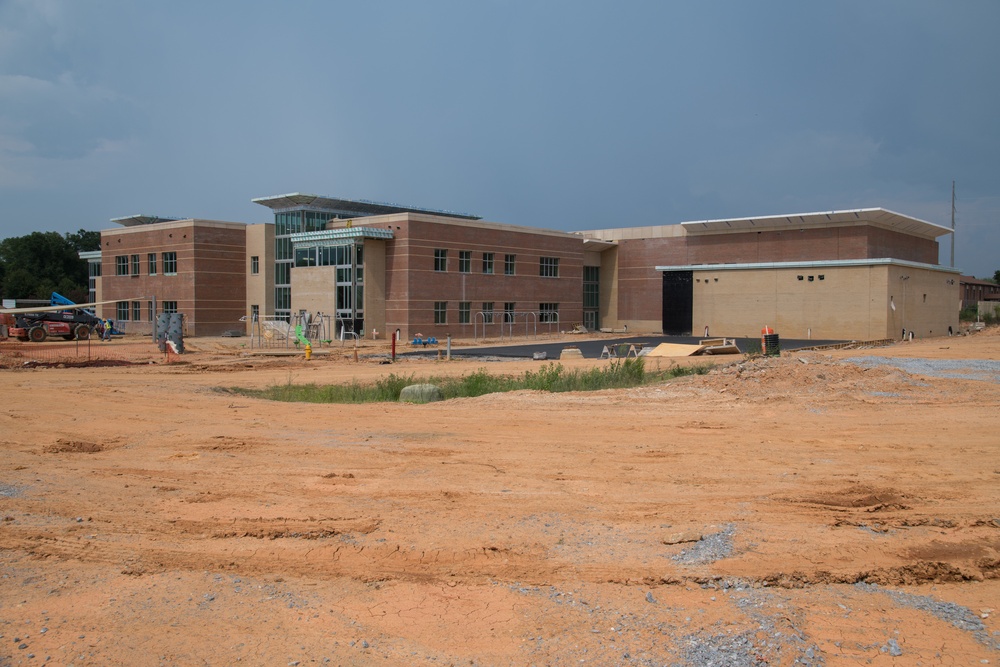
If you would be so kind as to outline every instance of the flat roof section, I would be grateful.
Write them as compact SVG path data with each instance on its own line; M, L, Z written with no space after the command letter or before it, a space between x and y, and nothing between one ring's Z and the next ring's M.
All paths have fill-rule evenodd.
M449 211L405 206L364 200L356 200L300 193L287 194L251 199L252 202L268 207L277 212L296 210L310 210L342 215L348 217L360 217L410 212L417 213L424 213L471 220L480 220L480 216Z
M156 224L164 222L173 222L186 219L178 217L166 217L142 214L126 216L111 219L110 221L120 224L127 227L142 225Z
M954 232L951 228L946 227L880 208L870 208L839 211L819 212L772 216L681 222L681 226L690 234L712 234L732 232L767 231L778 229L798 229L806 227L855 225L866 223L912 235L933 239Z

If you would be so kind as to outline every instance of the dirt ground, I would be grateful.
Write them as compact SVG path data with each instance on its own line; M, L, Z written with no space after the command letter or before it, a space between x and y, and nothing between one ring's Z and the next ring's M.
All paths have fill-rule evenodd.
M391 372L417 377L477 370L519 373L542 362L403 361L390 365L354 360L342 350L304 359L257 357L221 341L191 339L181 362L98 368L49 367L5 369L0 438L0 665L975 665L1000 663L1000 331L913 342L880 349L790 353L771 359L720 358L710 373L632 390L560 394L519 392L428 404L308 405L242 398L225 388L364 380ZM566 360L567 367L588 367L609 361Z

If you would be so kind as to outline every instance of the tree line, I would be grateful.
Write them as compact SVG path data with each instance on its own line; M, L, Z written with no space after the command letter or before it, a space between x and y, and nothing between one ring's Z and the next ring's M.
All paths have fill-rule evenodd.
M49 299L52 292L57 292L78 303L86 303L89 291L87 262L79 257L79 251L101 250L100 232L81 229L77 232L62 235L56 232L33 232L27 235L0 240L0 296L5 299Z

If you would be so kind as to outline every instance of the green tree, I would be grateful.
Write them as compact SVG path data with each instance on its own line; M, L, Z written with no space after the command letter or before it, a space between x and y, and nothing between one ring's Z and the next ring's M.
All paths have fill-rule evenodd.
M99 231L89 231L81 229L74 233L66 233L65 237L78 252L101 250L101 235Z
M993 281L995 283L1000 284L1000 270L996 270L994 274Z
M79 258L77 244L92 244L89 233L82 230L79 234L63 236L55 232L33 232L25 236L8 238L0 241L0 292L4 298L21 299L48 299L52 291L58 291L71 299L81 301L85 299L88 291L88 275L86 261Z

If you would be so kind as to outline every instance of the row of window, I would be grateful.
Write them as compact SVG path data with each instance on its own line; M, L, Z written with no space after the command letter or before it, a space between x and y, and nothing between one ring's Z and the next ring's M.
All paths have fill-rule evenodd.
M558 277L559 263L559 258L549 257L541 257L539 264L539 275L543 277ZM448 249L434 249L434 272L446 272L448 268ZM458 272L463 273L472 273L472 251L459 251L458 264ZM481 258L482 274L491 275L495 273L495 253L489 252L483 252ZM516 274L516 254L504 254L503 267L504 275L512 276Z
M116 321L142 321L142 302L138 301L120 301L116 303ZM162 313L177 313L177 301L161 301ZM146 321L153 321L155 313L152 301L146 301Z
M559 303L540 303L538 313L538 323L559 323L558 313ZM435 301L434 306L434 324L447 324L448 301ZM463 301L458 303L458 324L471 324L472 302ZM482 321L486 324L493 324L495 320L495 302L482 302L482 308L478 312L482 314ZM510 323L515 320L516 302L505 302L503 309L503 323Z
M140 254L116 256L116 276L140 276L141 270ZM176 252L163 252L162 257L163 275L177 275L177 256ZM147 253L147 271L148 275L153 276L157 275L157 265L158 255L155 253Z

